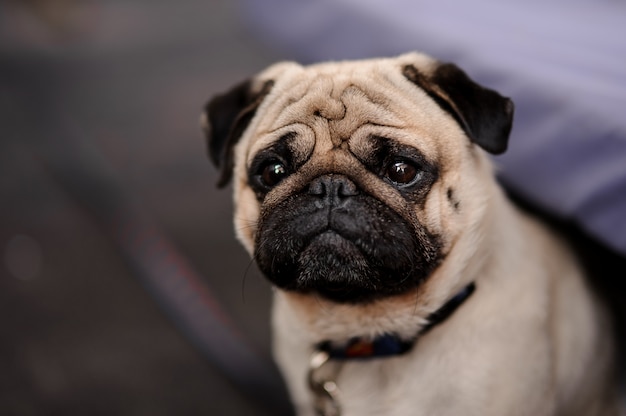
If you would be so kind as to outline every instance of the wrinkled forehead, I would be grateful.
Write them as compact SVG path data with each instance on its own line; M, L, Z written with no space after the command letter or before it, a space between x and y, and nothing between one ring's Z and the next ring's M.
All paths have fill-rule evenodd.
M397 94L392 93L397 89L398 78L402 78L399 70L374 62L362 63L347 62L295 68L277 79L272 93L267 102L267 113L264 117L263 130L272 131L289 124L300 123L311 124L321 117L334 124L346 125L357 120L380 124L399 124L400 120L390 111ZM350 133L345 126L340 132Z
M298 136L300 151L312 152L314 148L320 151L343 147L368 146L368 137L385 137L409 145L418 146L426 153L436 153L431 140L419 140L433 135L428 126L433 124L433 117L442 116L439 107L423 92L402 75L402 64L395 61L364 61L318 65L307 67L293 66L277 77L273 88L259 110L261 116L255 129L254 142L250 148L252 155L286 135Z

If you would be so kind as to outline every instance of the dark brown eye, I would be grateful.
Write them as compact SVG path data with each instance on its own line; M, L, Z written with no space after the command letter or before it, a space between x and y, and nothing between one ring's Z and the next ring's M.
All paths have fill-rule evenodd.
M282 163L278 162L271 162L264 167L261 173L261 180L265 186L272 187L276 185L281 181L287 176L287 171L285 167Z
M418 168L414 165L406 161L398 160L389 165L386 170L385 175L394 183L402 185L411 183L415 180L419 173Z

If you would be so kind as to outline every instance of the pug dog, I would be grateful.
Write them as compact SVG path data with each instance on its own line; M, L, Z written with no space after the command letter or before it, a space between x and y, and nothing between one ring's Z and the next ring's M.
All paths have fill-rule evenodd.
M618 415L614 381L614 350L609 318L602 303L590 289L575 255L562 239L512 204L496 181L490 155L505 152L515 110L511 100L472 81L459 67L416 52L392 58L322 63L305 67L293 62L280 62L208 102L202 120L212 161L221 170L220 187L234 181L236 235L273 286L273 349L298 415L477 416Z

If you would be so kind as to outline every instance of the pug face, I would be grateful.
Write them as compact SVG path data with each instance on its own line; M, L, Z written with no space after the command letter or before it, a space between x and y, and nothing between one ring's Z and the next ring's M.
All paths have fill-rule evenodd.
M467 258L473 252L470 242L480 240L479 224L486 211L486 179L492 176L484 151L499 153L505 151L512 120L513 107L511 101L474 83L457 66L440 63L424 55L408 54L397 58L320 64L304 67L294 63L280 63L208 103L204 119L211 158L222 169L221 186L235 177L235 225L240 240L255 259L261 271L275 286L289 292L317 296L333 302L362 304L414 291L427 281L462 239ZM462 236L474 233L472 239Z

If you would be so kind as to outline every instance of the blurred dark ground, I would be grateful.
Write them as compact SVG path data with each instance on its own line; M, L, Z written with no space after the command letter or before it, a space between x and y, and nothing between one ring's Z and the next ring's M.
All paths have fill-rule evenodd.
M269 289L233 237L230 190L216 189L217 173L206 158L205 144L198 121L202 106L213 93L220 92L277 60L248 34L237 19L236 2L225 0L78 0L0 1L0 415L249 415L260 414L166 316L140 282L98 220L54 172L60 166L66 168L65 175L80 182L93 160L76 161L73 146L87 149L107 178L116 181L144 218L152 219L169 240L208 282L239 329L262 354L269 355Z

